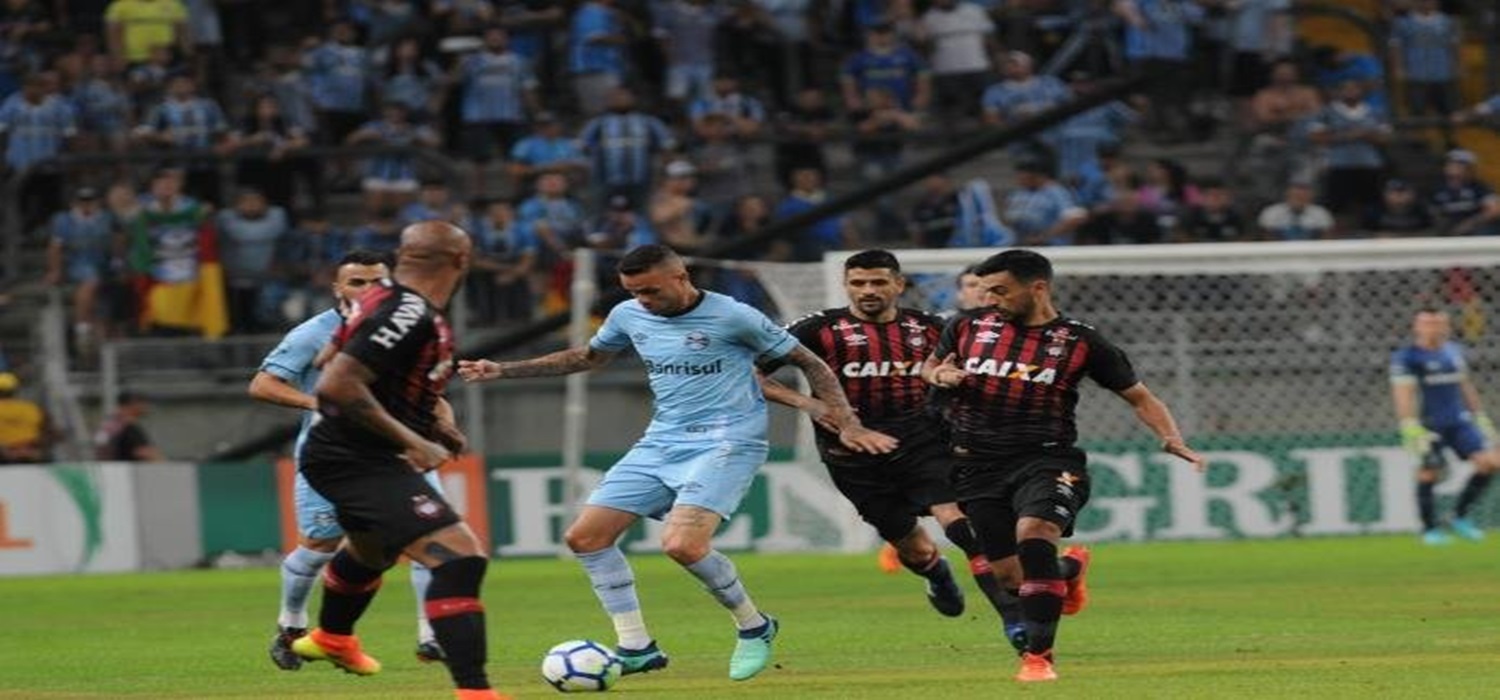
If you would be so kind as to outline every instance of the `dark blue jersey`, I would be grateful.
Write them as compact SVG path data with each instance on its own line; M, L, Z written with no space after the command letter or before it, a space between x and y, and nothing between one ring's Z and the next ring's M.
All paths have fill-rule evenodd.
M1462 383L1467 376L1467 364L1464 358L1462 346L1455 342L1447 342L1438 348L1430 349L1414 345L1401 347L1393 353L1390 368L1391 383L1414 383L1418 388L1421 423L1430 428L1441 428L1472 420L1463 396Z

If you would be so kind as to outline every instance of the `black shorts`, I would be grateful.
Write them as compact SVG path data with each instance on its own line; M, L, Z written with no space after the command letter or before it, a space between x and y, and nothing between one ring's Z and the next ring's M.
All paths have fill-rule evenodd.
M1086 455L1081 449L1070 447L1043 450L996 458L965 456L954 463L953 480L958 504L969 518L990 560L1000 560L1014 554L1016 525L1020 517L1034 517L1059 525L1065 537L1072 535L1074 522L1090 496L1090 481L1086 466Z
M310 444L303 449L302 471L310 486L334 505L337 520L348 534L372 534L378 538L385 554L393 556L421 537L462 521L455 511L424 477L395 455L353 457L345 455L330 455Z
M462 130L462 143L465 156L472 161L487 162L498 156L502 160L509 158L511 148L523 135L523 125L519 123L500 122L463 123Z
M950 479L952 460L945 445L936 441L929 441L900 451L868 464L825 463L836 487L853 504L863 520L873 526L885 541L895 542L909 535L916 526L916 517L928 514L932 505L955 502Z

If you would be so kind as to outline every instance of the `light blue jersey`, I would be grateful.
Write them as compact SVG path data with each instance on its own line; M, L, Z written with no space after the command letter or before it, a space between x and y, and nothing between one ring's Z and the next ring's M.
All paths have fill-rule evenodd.
M759 311L728 296L705 291L700 301L688 311L674 316L658 316L647 311L635 300L616 305L590 343L594 349L614 353L633 345L643 361L655 399L655 411L644 438L680 441L716 441L726 439L766 440L767 412L765 400L753 373L754 361L757 356L782 357L799 345L797 340Z
M738 507L767 454L767 407L753 371L755 357L781 358L800 345L792 335L753 308L721 294L706 291L696 305L676 316L654 316L634 300L616 305L590 344L594 349L614 353L633 345L646 367L655 402L653 419L638 444L611 468L589 497L588 504L651 517L662 517L675 506L706 508L728 520Z
M304 393L312 394L321 371L313 366L313 362L321 348L331 340L342 321L341 315L334 309L329 309L301 323L288 333L283 339L263 360L260 370L276 377L294 386ZM293 454L300 468L301 449L309 430L314 411L304 411Z

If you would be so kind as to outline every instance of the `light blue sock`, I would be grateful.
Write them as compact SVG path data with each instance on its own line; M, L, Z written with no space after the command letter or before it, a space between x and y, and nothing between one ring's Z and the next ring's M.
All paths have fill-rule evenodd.
M710 594L734 616L738 628L742 630L753 629L764 625L766 621L749 597L739 577L735 566L729 558L716 550L711 550L707 556L685 568L703 582Z
M425 605L427 590L432 580L432 574L430 569L414 561L411 564L410 577L416 601L418 642L422 643L434 641L435 635L427 617Z
M304 629L308 627L307 605L310 594L322 569L333 558L333 553L324 553L299 546L283 559L281 570L282 585L281 610L278 620L278 626Z
M586 571L596 595L611 619L617 633L619 647L626 649L644 649L651 643L641 612L632 569L622 551L616 545L599 551L574 554Z

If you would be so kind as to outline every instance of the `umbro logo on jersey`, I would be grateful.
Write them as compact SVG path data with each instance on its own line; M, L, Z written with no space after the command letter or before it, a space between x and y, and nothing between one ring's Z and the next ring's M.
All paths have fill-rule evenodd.
M987 330L976 333L976 341L980 343L995 343L1000 338L1000 334L996 332Z
M689 331L684 338L684 343L687 348L694 350L705 350L710 344L710 340L708 335L700 331Z
M637 344L643 343L649 340L649 335L645 333L634 333L631 337L633 342Z
M868 344L868 337L865 335L857 333L851 333L843 336L843 340L846 345L853 346L863 346Z
M414 513L419 517L426 519L434 519L440 516L444 510L444 506L440 503L433 500L428 495L418 495L411 498Z
M925 346L926 340L923 336L917 335L913 335L908 338L908 344L912 347L920 347Z
M964 366L965 371L971 374L985 375L1034 383L1052 385L1055 381L1057 372L1055 368L1045 368L1012 361L1002 361L991 359L973 357L966 360Z

